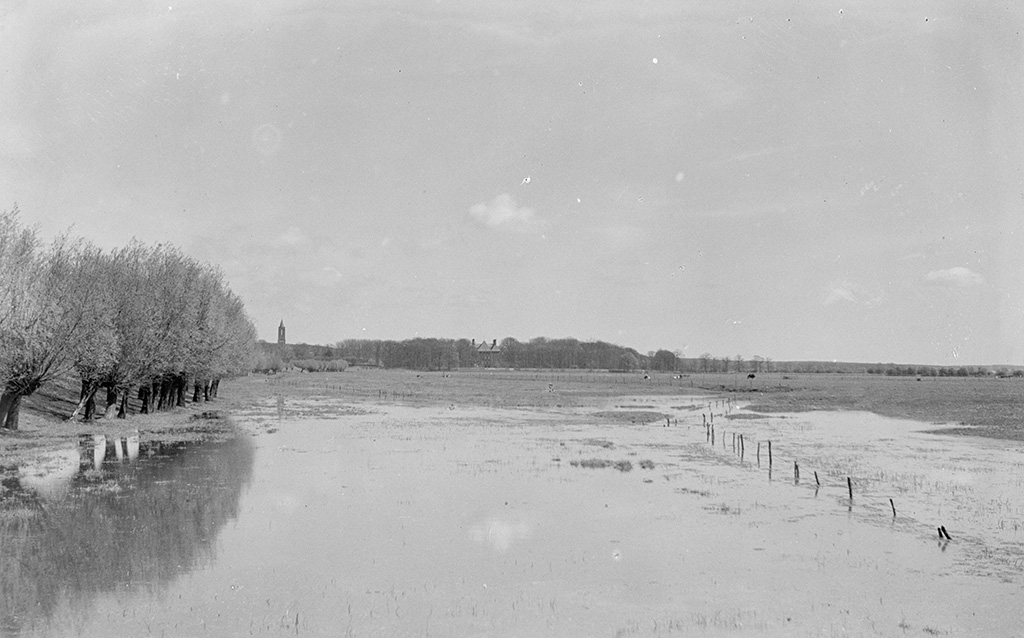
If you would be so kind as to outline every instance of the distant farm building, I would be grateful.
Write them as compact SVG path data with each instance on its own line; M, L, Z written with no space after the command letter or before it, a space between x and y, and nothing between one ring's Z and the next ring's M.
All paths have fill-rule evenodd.
M497 340L493 340L489 345L486 341L482 341L478 346L474 338L472 344L476 352L478 362L485 367L493 367L498 365L499 360L501 353L501 347L497 344Z

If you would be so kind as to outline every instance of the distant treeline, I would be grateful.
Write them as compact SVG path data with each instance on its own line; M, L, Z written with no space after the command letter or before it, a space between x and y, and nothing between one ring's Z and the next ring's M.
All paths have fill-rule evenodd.
M466 367L563 368L627 370L676 370L678 362L676 354L664 350L644 355L633 349L599 341L586 342L571 338L551 339L539 337L524 343L510 337L500 341L480 342L468 339L418 338L400 341L350 339L337 342L333 347L304 344L283 345L259 342L259 354L256 369L260 371L274 371L294 367L305 368L297 364L302 360L335 361L342 359L353 365L424 370L449 370Z
M698 358L683 358L681 352L664 349L642 353L632 348L601 341L583 341L573 338L555 338L538 337L525 341L507 337L499 341L483 342L467 339L420 338L401 341L352 339L336 342L330 356L341 356L354 365L431 370L447 370L462 367L489 367L609 370L617 371L724 372L744 370L768 371L772 360L756 356L746 363L742 358L716 357L706 354Z
M341 357L337 349L327 346L314 345L302 343L298 344L274 344L261 340L256 343L256 355L252 371L266 373L275 373L295 368L309 372L340 371L346 370L350 362Z
M73 416L93 417L95 393L106 388L106 416L125 416L129 392L138 387L143 412L184 404L188 383L193 382L193 401L216 395L218 378L248 371L252 367L255 330L239 297L228 289L219 270L166 245L149 246L136 241L118 250L106 251L65 235L44 246L34 229L21 225L16 207L11 211L0 211L0 417L0 428L17 429L20 401L54 379L76 372L81 381L80 403Z
M426 370L448 370L465 367L548 368L575 368L635 370L644 366L647 358L632 349L602 342L582 342L573 338L559 339L536 338L522 343L510 337L503 340L477 343L469 339L418 338L404 341L346 340L335 343L335 349L352 364L375 365L386 368L404 368Z
M900 366L893 364L886 364L866 368L869 374L883 374L887 376L946 377L971 377L996 375L1002 377L1024 377L1024 370L1010 367L996 368L969 366L950 367L928 366Z
M973 376L997 374L1004 376L1024 376L1024 370L1013 368L914 366L831 361L775 361L771 358L754 355L747 359L740 355L720 356L704 353L697 357L683 357L681 352L663 349L641 353L634 349L601 341L582 341L572 338L551 339L539 337L524 341L509 337L480 343L470 339L420 338L399 341L385 340L350 339L336 342L333 346L302 344L282 345L259 341L258 371L278 371L292 367L313 370L310 360L324 370L324 363L344 359L349 365L426 370L449 370L468 367L579 369L623 371L659 371L685 373L798 373L872 374L934 376Z
M260 342L256 370L272 371L296 367L298 362L305 360L334 361L342 359L353 365L424 370L449 370L465 367L579 368L635 370L656 365L665 370L673 370L675 355L666 351L647 357L632 349L601 342L584 342L574 339L547 339L542 337L523 342L511 338L478 343L469 339L420 338L399 341L351 339L337 342L333 347L304 344L283 345Z

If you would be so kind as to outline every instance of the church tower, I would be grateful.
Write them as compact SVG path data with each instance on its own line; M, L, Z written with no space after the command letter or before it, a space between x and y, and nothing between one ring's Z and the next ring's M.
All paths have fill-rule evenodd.
M282 318L282 320L278 328L278 338L277 343L280 345L285 345L286 341L286 329Z

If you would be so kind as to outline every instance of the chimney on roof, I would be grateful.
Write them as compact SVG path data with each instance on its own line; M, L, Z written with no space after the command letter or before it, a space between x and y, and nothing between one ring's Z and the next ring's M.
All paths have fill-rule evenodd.
M472 347L474 347L475 349L476 345L475 343L475 339L476 338L472 339Z
M492 342L492 348L495 348L496 346L496 340L495 338Z

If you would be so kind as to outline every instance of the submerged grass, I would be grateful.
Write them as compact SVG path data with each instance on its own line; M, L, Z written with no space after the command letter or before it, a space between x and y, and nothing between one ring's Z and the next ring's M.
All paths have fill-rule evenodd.
M593 469L613 468L621 472L627 472L632 471L633 467L631 462L627 460L614 461L605 459L590 458L592 459L583 459L570 461L570 466Z
M666 417L664 413L642 410L614 410L595 412L592 416L615 421L627 421L632 423L644 424L653 422L664 421Z
M628 460L622 460L616 461L605 459L592 458L569 461L571 466L593 469L613 468L621 472L630 472L633 468L632 462ZM650 459L640 460L638 466L643 469L650 470L655 468L655 463Z

